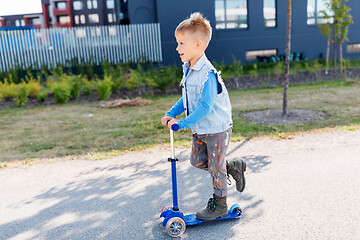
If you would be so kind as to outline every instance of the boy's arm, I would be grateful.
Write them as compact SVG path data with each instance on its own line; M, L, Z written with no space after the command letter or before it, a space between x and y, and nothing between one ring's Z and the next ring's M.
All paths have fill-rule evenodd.
M165 115L165 116L169 116L175 118L180 115L184 112L183 100L182 96L173 106Z
M202 94L202 98L200 103L198 107L188 116L178 121L179 127L180 129L187 128L191 127L194 123L195 124L201 120L209 113L210 113L213 108L216 95L218 94L217 85L217 81L216 76L214 72L209 72L207 81L205 82Z

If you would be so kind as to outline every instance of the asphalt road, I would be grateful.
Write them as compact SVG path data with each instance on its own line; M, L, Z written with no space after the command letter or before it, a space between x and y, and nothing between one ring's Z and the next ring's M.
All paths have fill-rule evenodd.
M229 187L229 204L238 203L243 207L243 216L239 219L207 223L187 228L181 239L360 239L360 130L335 132L318 133L296 136L292 140L262 139L231 143L227 159L240 158L247 162L247 186L243 193L236 192L234 184ZM144 239L170 239L161 224L160 213L161 208L172 201L169 157L169 147L157 147L152 149L125 154L112 159L93 161L78 160L35 165L28 168L0 169L0 239L74 239L78 240L87 239L131 240ZM205 206L212 192L208 173L194 168L188 163L189 149L178 149L178 180L180 209L186 214L193 213Z

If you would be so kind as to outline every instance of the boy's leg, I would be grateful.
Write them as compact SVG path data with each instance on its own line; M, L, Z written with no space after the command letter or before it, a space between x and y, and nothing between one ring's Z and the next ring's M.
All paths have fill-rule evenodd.
M209 136L207 142L207 149L209 157L208 170L212 177L213 182L214 194L220 197L225 197L227 194L227 175L226 162L225 158L229 143L232 130L232 128L230 128L223 132L215 134Z
M192 149L190 159L190 161L193 166L198 168L204 170L208 171L208 154L207 147L206 143L201 140L199 136L200 135L194 134L193 137Z
M231 128L226 131L221 133L205 135L201 136L202 141L206 143L208 155L209 156L208 163L208 172L212 175L212 179L214 190L213 198L210 198L207 207L196 214L196 217L203 220L210 220L215 219L220 217L224 217L228 215L228 210L226 201L227 189L227 174L225 157L226 153L229 143L232 129Z

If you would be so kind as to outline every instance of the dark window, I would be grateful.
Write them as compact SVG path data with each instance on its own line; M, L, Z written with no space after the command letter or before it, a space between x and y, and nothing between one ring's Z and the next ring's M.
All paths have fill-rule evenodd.
M247 0L215 0L215 9L216 25L216 29L225 29L244 28L248 28L248 17Z
M327 2L328 4L329 0L308 0L307 5L307 24L310 25L315 25L323 23L326 23L328 20L330 23L330 20L323 19L324 15L321 11L327 11Z
M114 9L114 0L106 0L106 3L107 9Z
M76 10L82 10L83 8L83 2L79 1L74 1L73 4L73 9Z
M246 51L246 59L249 60L254 60L258 58L259 57L269 57L273 55L277 55L277 49L266 49L262 50L258 50Z
M263 3L263 9L264 21L265 27L276 27L276 0L264 0Z
M87 8L90 9L97 9L98 8L98 4L97 0L87 0Z
M356 43L352 44L347 44L347 52L350 53L360 53L360 43Z

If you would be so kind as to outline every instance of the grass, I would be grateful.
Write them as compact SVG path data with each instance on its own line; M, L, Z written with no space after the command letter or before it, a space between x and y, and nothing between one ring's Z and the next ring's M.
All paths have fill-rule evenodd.
M95 103L70 104L0 110L0 168L15 162L31 163L35 159L43 159L68 156L84 156L95 159L115 156L128 149L137 149L158 144L169 142L169 131L160 124L160 119L164 114L177 100L180 96L169 96L154 99L150 105L118 109L108 109L98 108ZM311 109L326 112L329 117L325 120L314 123L280 125L267 125L253 124L245 121L241 114L251 111L282 108L282 88L269 88L231 91L230 96L232 104L234 125L232 139L236 141L251 137L271 134L277 136L286 133L339 126L349 126L345 128L351 130L360 124L360 80L353 80L292 86L289 90L289 108ZM189 145L191 140L191 131L187 130L176 133L176 143L183 145Z

